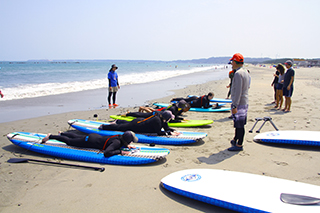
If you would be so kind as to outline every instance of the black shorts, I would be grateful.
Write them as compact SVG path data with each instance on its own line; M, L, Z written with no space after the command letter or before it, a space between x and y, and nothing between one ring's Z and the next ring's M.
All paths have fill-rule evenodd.
M287 87L283 87L283 96L288 97L292 97L293 91L293 87L291 86L290 90L287 90Z

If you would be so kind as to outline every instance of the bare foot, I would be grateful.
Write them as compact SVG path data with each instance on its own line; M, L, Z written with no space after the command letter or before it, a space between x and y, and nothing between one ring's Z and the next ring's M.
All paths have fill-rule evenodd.
M42 144L48 141L51 134L52 133L48 133L46 137L42 139L41 145Z
M117 119L114 121L110 122L110 126L111 125L117 124L116 123L118 119Z

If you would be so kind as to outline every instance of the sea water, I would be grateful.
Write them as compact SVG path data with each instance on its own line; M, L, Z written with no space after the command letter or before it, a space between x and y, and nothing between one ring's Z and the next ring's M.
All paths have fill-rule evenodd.
M182 62L143 61L27 61L25 62L0 62L0 88L5 96L0 101L37 97L96 89L108 87L108 82L107 75L112 64L116 64L118 68L116 72L118 73L120 86L152 82L187 74L198 73L212 70L217 73L217 79L221 78L222 71L226 66L215 64L197 64Z

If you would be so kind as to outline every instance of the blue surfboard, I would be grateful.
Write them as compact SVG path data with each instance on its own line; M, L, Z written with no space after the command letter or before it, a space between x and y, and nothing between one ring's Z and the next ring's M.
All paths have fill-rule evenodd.
M221 108L217 109L211 108L206 109L202 108L190 108L189 111L202 112L226 112L231 110L231 108ZM160 107L167 107L171 104L161 103L153 103L153 105Z
M168 149L162 148L148 147L140 146L136 146L136 149L131 149L129 155L116 155L108 157L104 157L104 153L97 149L78 148L80 147L69 146L62 142L55 140L50 140L43 144L41 144L42 139L47 135L39 133L18 132L14 132L7 135L7 138L14 144L25 149L39 153L56 157L73 160L80 161L98 163L104 164L127 165L133 165L146 164L158 161L166 157L170 152Z
M274 131L261 133L255 136L253 140L256 142L263 143L285 144L297 145L314 146L320 146L320 131L312 131L292 130L286 130L282 131Z
M314 185L288 180L260 175L232 171L209 169L187 169L169 174L161 180L161 186L168 190L180 195L204 202L213 205L239 212L291 212L320 212L320 186Z
M168 135L164 136L159 136L156 134L141 134L135 133L139 140L138 143L145 143L152 144L150 143L165 145L180 145L194 143L201 139L205 138L207 135L207 133L201 132L196 132L180 131L181 134L177 136ZM124 133L123 132L117 131L103 130L97 129L103 124L107 124L109 123L94 121L79 119L73 119L68 121L69 125L78 130L82 132L89 133L96 133L102 135L110 136L120 134Z
M230 99L224 99L218 98L214 98L210 100L211 102L224 103L232 103L232 100ZM188 95L188 97L191 97L195 95L193 95ZM198 97L200 96L195 96Z

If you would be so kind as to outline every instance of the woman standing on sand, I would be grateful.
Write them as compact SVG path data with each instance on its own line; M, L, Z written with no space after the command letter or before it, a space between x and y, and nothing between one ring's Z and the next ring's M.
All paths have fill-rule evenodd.
M276 90L276 106L273 108L277 108L279 110L281 109L283 101L283 89L284 75L285 69L283 65L279 64L278 64L276 68L278 73L279 72L277 85Z
M109 86L109 90L108 99L109 107L115 106L113 107L119 106L116 103L116 94L118 90L120 88L118 80L118 73L117 75L116 70L119 68L114 64L113 64L110 69L108 74ZM111 96L113 96L113 105L111 105Z

